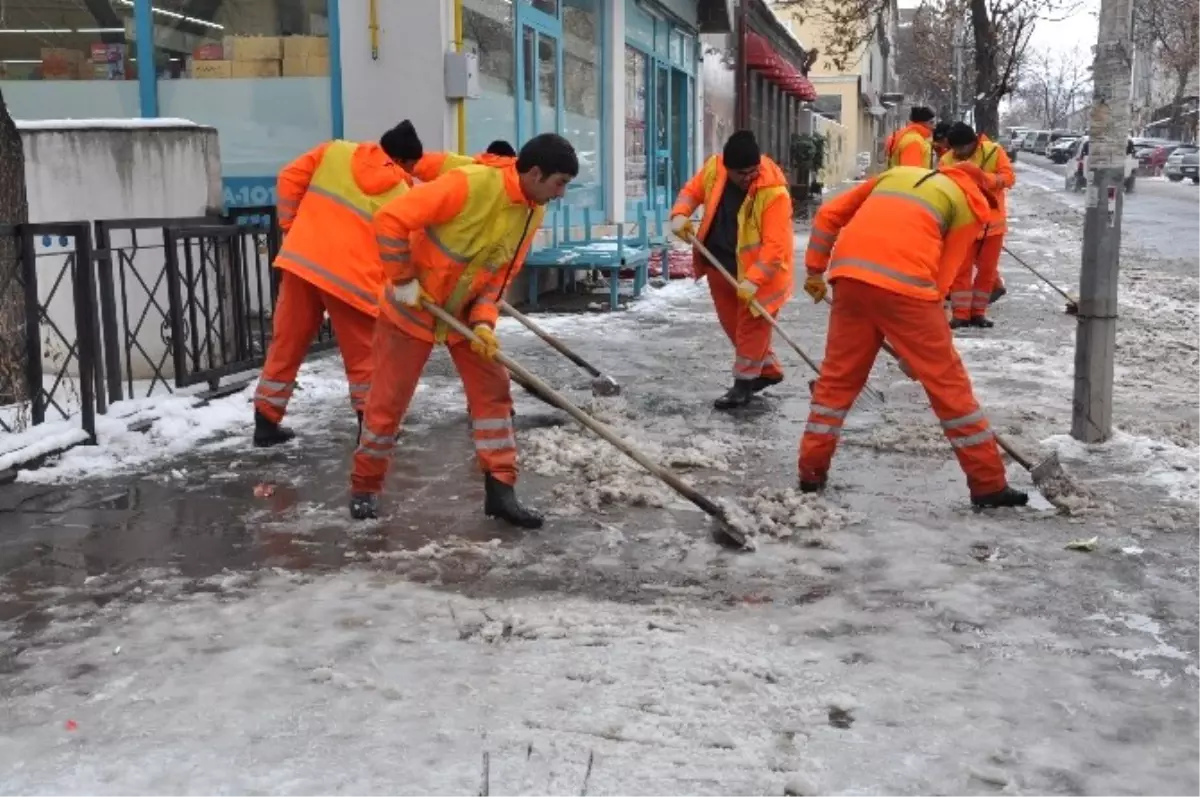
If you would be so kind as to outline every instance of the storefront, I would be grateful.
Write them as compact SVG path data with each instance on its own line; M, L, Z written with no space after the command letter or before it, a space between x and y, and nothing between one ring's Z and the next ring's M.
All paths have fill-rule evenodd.
M22 119L179 117L214 126L219 132L227 205L273 202L275 174L285 162L328 138L372 139L402 118L412 118L429 149L482 150L494 138L519 143L540 132L556 131L572 140L580 154L581 172L565 201L619 222L639 206L667 206L697 164L697 84L699 7L713 0L210 0L90 0L76 4L49 0L5 0L4 28L0 30L0 87L14 117ZM460 34L463 50L477 55L477 95L460 103L447 98L443 59Z

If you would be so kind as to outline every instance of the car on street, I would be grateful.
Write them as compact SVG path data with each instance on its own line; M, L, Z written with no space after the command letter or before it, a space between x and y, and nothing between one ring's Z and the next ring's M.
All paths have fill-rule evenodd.
M1035 134L1029 150L1037 154L1044 154L1045 149L1050 141L1051 131L1047 130L1038 130Z
M1035 140L1039 131L1029 130L1024 133L1020 140L1020 151L1027 152L1032 152L1034 140Z
M1021 142L1028 130L1020 127L1010 127L1005 129L1001 137L1000 142L1004 146L1006 153L1011 160L1015 161L1021 148Z
M1049 139L1043 148L1040 154L1044 155L1045 157L1050 158L1053 150L1058 143L1065 138L1078 138L1080 134L1074 132L1069 130L1056 129L1051 131Z
M1089 136L1084 136L1078 139L1075 143L1068 160L1074 164L1074 168L1068 168L1065 180L1065 187L1067 191L1081 192L1086 188L1089 163ZM1135 186L1135 173L1138 164L1134 155L1135 149L1133 139L1128 139L1124 167L1124 187L1127 194L1133 193Z
M1135 155L1139 170L1148 175L1157 175L1164 169L1167 158L1182 143L1163 139L1141 138L1134 139Z
M1172 182L1179 182L1186 178L1190 179L1194 183L1200 184L1200 148L1195 144L1180 144L1168 157L1164 165L1163 174Z
M1072 150L1079 139L1079 136L1060 137L1055 143L1051 145L1047 151L1047 156L1054 164L1064 164L1070 159Z

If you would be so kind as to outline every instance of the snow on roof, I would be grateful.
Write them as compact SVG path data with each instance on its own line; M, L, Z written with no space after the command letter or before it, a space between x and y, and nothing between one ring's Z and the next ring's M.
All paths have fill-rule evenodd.
M173 128L195 128L203 126L195 122L179 118L135 118L113 119L95 118L97 119L53 119L31 120L14 120L18 130L70 130L106 128L116 129Z

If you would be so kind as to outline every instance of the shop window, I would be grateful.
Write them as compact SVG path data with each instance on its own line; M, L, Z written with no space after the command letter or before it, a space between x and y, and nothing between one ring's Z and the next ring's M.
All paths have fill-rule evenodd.
M574 145L579 157L580 171L567 196L567 201L574 205L597 208L603 207L603 167L600 156L602 147L601 110L602 64L601 55L602 20L598 0L563 0L563 34L564 54L563 69L564 129L560 132Z
M501 0L465 0L463 10L464 47L477 54L480 98L467 101L467 152L472 154L484 151L491 140L504 139L519 149L520 143L516 141L516 125L514 120L516 67L513 42L514 24L512 5Z
M524 0L524 2L539 11L551 16L557 16L558 10L558 0Z
M232 201L242 205L269 198L278 169L300 154L332 136L327 0L225 0L219 3L200 4L186 0L153 0L152 13L160 116L185 118L217 128L220 134L222 169L229 190L231 178L252 182L251 195L240 196L235 186Z
M137 66L133 44L133 2L101 0L85 3L49 3L44 0L2 0L0 18L0 86L12 116L21 119L89 118L123 118L139 116Z
M649 49L653 49L655 41L655 18L644 10L635 0L625 0L625 18L626 22L625 33L626 38L643 45Z
M627 46L625 52L625 180L625 194L627 203L632 207L647 200L648 188L648 143L647 94L648 88L646 56L636 49Z

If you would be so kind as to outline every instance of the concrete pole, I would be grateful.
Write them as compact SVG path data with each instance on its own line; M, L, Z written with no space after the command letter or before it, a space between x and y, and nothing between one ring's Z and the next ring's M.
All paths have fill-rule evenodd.
M951 101L951 116L954 121L958 121L960 117L960 101L963 79L962 21L958 11L955 11L952 34L953 62L952 66L953 72L953 91Z
M1101 442L1111 437L1115 339L1118 310L1119 253L1124 186L1124 167L1130 118L1130 68L1126 55L1132 51L1131 36L1132 13L1131 0L1102 0L1099 18L1099 34L1094 65L1094 97L1090 115L1088 177L1077 327L1072 427L1072 437L1086 443Z

